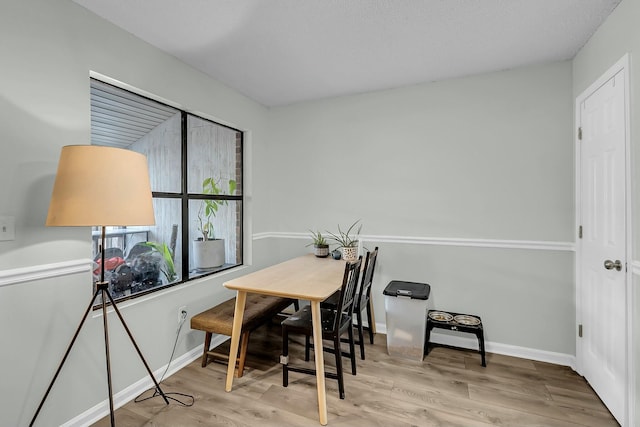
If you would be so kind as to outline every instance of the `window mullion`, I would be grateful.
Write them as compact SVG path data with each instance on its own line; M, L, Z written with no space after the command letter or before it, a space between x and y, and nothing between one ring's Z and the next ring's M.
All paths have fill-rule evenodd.
M183 280L189 278L190 239L188 231L189 229L189 205L187 173L188 158L187 157L187 138L188 134L187 125L187 113L183 111L181 113L181 174L182 180L181 184L182 216L182 274Z

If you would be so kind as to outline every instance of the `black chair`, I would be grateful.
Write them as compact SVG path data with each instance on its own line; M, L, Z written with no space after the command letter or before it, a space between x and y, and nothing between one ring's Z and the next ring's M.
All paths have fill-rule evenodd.
M342 363L342 355L347 356L351 358L352 374L356 375L355 352L353 333L353 308L355 301L355 296L362 260L361 256L357 261L346 264L343 280L337 305L338 309L325 308L321 310L322 336L323 340L332 340L333 348L323 347L323 351L334 353L336 361L336 373L325 372L325 377L338 380L339 392L340 399L345 399ZM315 375L316 370L288 365L289 334L305 334L305 361L309 360L310 337L313 335L311 307L307 306L293 314L282 322L283 353L281 359L283 366L283 386L288 387L288 372L291 371ZM349 336L350 353L344 353L341 349L341 337L346 331Z
M372 282L378 254L378 246L372 252L368 252L365 259L364 272L356 300L354 306L354 312L357 318L358 340L356 343L360 346L361 359L365 361L364 336L363 330L368 329L370 343L374 344L373 319L370 302ZM337 292L321 303L321 307L326 308L335 308L338 302L339 293ZM363 327L362 313L365 309L367 313L368 327Z

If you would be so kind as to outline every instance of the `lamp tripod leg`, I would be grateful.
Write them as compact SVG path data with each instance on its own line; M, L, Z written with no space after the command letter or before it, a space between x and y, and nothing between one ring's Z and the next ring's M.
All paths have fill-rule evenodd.
M91 310L96 299L100 292L98 288L93 296L71 341L55 373L52 380L47 389L32 419L29 424L29 427L32 427L44 404L70 352L86 320L88 315Z
M131 341L153 382L154 382L156 390L160 393L164 400L168 406L169 402L165 394L160 387L144 357L133 336L120 312L108 289L106 289L105 292L109 299L113 308L121 322Z
M105 295L108 295L108 284L104 282L98 284L98 288L102 294L102 302L103 324L105 347L105 351L107 375L108 391L109 400L110 418L111 426L114 427L115 423L113 395L111 375L110 358L109 336L108 331L108 321Z
M96 290L68 347L34 415L29 424L29 427L33 426L54 384L57 379L84 324L90 311L93 307L98 295L102 295L103 324L105 344L105 351L107 371L107 378L109 394L109 401L111 426L115 426L114 408L112 387L109 345L106 300L105 296L108 298L143 363L147 371L154 383L157 391L161 394L167 406L169 402L152 372L119 310L108 289L108 283L104 282L98 282Z

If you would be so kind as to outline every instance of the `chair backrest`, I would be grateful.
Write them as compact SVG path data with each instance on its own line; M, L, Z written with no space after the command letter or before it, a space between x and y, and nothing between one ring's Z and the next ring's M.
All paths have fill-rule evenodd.
M367 303L369 302L373 277L377 259L378 251L378 246L372 251L367 253L364 268L364 273L362 277L362 281L355 306L355 309L361 311L365 308Z
M359 256L358 260L351 262L347 262L345 266L345 270L336 314L334 322L334 330L336 331L340 328L342 319L346 317L348 318L352 316L354 306L356 290L358 282L362 261L362 256Z

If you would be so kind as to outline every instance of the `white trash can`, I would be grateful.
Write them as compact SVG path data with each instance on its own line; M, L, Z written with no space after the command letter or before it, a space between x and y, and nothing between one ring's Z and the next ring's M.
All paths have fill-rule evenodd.
M391 281L384 290L387 334L387 347L389 355L422 361L424 354L427 308L430 291L430 284L400 281Z

